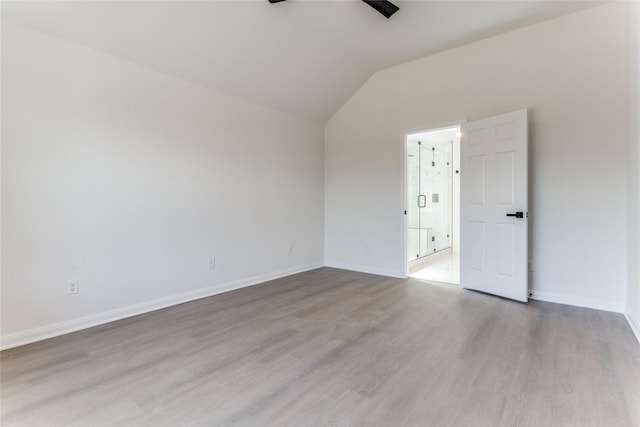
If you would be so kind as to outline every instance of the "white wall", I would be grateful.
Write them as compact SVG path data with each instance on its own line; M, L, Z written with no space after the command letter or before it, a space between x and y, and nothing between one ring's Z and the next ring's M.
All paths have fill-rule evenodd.
M534 297L618 311L624 308L627 278L627 190L626 158L628 136L626 4L612 3L518 30L378 72L338 111L325 127L325 262L330 265L399 276L404 272L402 243L403 227L402 177L403 171L403 134L408 131L433 127L466 119L472 120L524 108L529 108L530 144L530 196L531 258L535 269L532 281Z
M240 286L323 265L323 126L221 94L4 21L2 25L2 344L6 347ZM75 278L81 281L78 295L66 295L66 281ZM216 256L217 269L208 270L208 257ZM293 255L286 253L289 244L293 245Z
M630 147L628 159L628 226L629 258L628 267L628 283L626 312L638 338L640 341L640 2L635 2L631 4L630 23L630 74L631 78L630 103Z

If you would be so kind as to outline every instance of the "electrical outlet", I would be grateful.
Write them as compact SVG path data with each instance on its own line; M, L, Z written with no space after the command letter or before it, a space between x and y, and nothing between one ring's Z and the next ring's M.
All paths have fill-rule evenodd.
M79 280L77 279L72 279L67 282L67 294L77 294L79 291Z
M293 252L293 250L292 245L288 245L287 250L288 255L291 256Z
M216 267L216 261L215 257L210 257L209 260L209 270L214 270Z

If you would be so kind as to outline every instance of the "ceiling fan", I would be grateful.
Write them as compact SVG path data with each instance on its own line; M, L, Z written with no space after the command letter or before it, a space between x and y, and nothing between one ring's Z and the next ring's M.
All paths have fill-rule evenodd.
M383 0L362 0L384 16L388 19L396 12L400 9L400 8L389 1ZM271 3L278 3L286 0L267 0Z

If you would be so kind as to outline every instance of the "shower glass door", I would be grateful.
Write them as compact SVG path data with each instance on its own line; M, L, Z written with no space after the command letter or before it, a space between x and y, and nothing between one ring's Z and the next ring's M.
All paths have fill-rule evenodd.
M451 197L451 180L450 169L451 143L447 141L439 143L425 143L409 139L407 148L408 182L408 260L414 260L450 247Z

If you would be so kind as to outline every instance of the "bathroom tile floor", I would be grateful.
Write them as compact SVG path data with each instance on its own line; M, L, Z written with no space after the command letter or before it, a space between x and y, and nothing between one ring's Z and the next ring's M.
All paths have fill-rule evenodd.
M415 262L420 264L410 267L410 271L415 271L409 275L411 278L460 285L460 262L458 253L454 253L449 249L426 257Z

